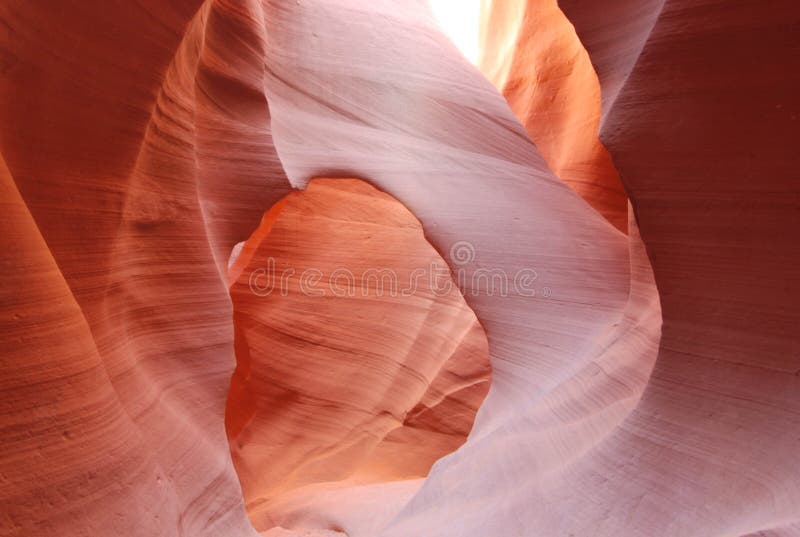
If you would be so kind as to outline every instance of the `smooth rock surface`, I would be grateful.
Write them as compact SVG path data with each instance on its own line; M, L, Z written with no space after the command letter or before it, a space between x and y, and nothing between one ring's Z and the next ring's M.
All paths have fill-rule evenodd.
M2 235L6 241L3 275L3 388L0 534L6 536L252 536L224 432L224 405L234 364L232 314L223 265L234 243L248 236L266 207L289 189L272 147L266 101L261 90L263 32L253 21L258 5L221 2L138 3L122 2L5 3L0 8L0 48L3 60L0 82L0 151L9 171L4 176Z
M627 199L610 155L597 137L601 116L600 86L594 68L573 27L560 9L556 0L487 0L482 5L479 68L502 93L548 164L549 168L615 226L623 232L627 230Z
M792 67L800 56L800 9L795 2L731 2L667 0L643 12L646 2L609 2L613 8L599 16L587 12L587 3L562 2L597 67L604 93L616 94L602 126L601 137L611 151L635 209L653 267L663 306L664 326L658 362L638 410L613 454L623 460L648 452L650 464L636 469L637 480L614 490L622 504L643 497L637 482L657 483L658 501L638 503L635 535L648 535L647 525L661 526L663 535L800 535L800 471L795 458L800 449L800 269L800 182L797 171L800 167L800 72ZM635 65L619 91L615 90L624 65ZM603 515L622 520L631 515L618 508ZM619 41L624 32L629 44ZM633 46L634 35L642 44Z
M477 411L489 388L489 348L483 329L460 293L444 260L425 240L420 223L397 201L360 180L314 179L304 191L293 192L273 207L242 249L231 269L237 361L227 408L227 428L235 464L250 513L257 531L284 524L278 503L288 492L317 483L330 483L333 488L424 478L435 461L458 448L466 439ZM303 497L300 490L294 494L295 502Z
M510 3L496 16L517 34L498 45L507 80L520 80L519 104L512 107L442 34L423 0L219 0L171 2L7 2L0 5L0 349L0 534L4 537L217 537L256 537L249 515L269 537L485 537L498 535L600 537L795 537L800 535L800 342L799 137L800 100L800 7L788 0L650 0L558 1L575 34L550 2ZM246 467L239 483L225 430L225 407L236 361L234 308L228 290L228 256L278 200L316 177L362 178L401 203L420 222L424 237L454 272L464 272L463 297L486 331L492 370L491 387L464 445L428 466L444 450L427 442L412 467L376 464L362 481L299 480L287 486ZM559 162L591 162L598 130L630 198L627 237L566 184L570 173L550 171ZM525 84L545 72L554 109L538 104L516 117L528 103ZM274 434L275 417L261 407L232 429ZM271 502L245 510L248 482L281 491ZM241 245L230 268L237 280L258 250ZM505 292L474 276L487 270L508 283ZM539 129L551 136L547 144L529 137ZM598 75L594 80L577 35ZM233 444L236 458L250 448Z
M636 238L627 239L551 173L506 103L466 60L459 61L452 44L437 32L434 20L410 4L381 1L369 3L315 1L292 5L268 2L267 34L275 36L267 57L271 71L266 80L275 144L290 181L300 187L311 178L338 170L343 175L360 175L399 200L419 218L431 243L444 253L461 240L469 243L475 256L462 266L470 276L479 268L492 268L513 278L523 270L535 270L533 297L524 289L503 295L468 287L466 297L487 331L492 359L492 387L477 416L470 438L458 451L438 462L413 498L385 494L383 502L406 505L378 535L475 536L503 534L544 534L565 529L531 505L545 505L590 488L589 481L570 480L570 472L578 465L592 466L594 454L634 410L655 359L661 327L658 298L643 248ZM344 530L349 535L372 535L360 529L362 512L343 499L306 513ZM575 502L564 500L565 509L576 510Z

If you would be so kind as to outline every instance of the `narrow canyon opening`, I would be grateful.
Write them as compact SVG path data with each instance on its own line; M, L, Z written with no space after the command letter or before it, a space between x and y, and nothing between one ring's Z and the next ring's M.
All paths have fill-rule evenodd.
M556 0L429 0L430 7L440 29L460 51L502 94L553 172L618 230L627 234L627 197L611 156L598 137L602 111L600 82L590 58L575 30Z
M398 201L359 179L314 179L304 191L291 192L268 211L250 238L235 250L229 265L230 296L233 302L237 367L233 376L226 411L226 426L233 458L251 520L259 532L275 526L325 530L337 528L311 527L292 518L292 505L311 502L320 491L425 478L434 462L463 445L490 384L489 346L483 328L456 286L447 264L425 238L420 222Z

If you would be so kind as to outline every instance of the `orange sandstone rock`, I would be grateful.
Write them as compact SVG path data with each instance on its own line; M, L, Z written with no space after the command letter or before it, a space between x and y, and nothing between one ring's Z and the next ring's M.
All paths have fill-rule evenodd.
M238 363L228 402L227 424L235 464L248 504L258 511L255 527L263 531L282 518L268 504L296 488L316 483L337 482L351 486L425 477L434 461L458 448L467 438L475 414L489 387L488 344L480 324L454 284L448 266L424 237L420 223L403 205L363 181L314 179L303 192L293 192L268 213L233 264L231 289Z
M507 76L520 75L507 93L529 129L520 124L501 95L442 36L423 1L310 0L39 2L10 0L0 4L0 190L0 534L4 537L254 537L224 429L226 400L239 401L227 417L236 438L276 438L299 451L273 450L289 470L244 462L259 459L255 444L233 445L247 493L270 499L250 506L250 515L270 536L429 537L545 536L606 537L795 537L800 534L797 451L800 408L798 365L798 134L798 6L792 1L639 0L559 1L596 68L602 99L574 36L551 2L510 3L491 40ZM466 432L450 374L433 376L414 357L442 358L428 344L461 349L469 342L420 321L413 303L390 302L395 324L369 314L357 321L383 335L378 339L334 331L328 309L307 304L276 319L259 317L263 303L238 292L236 321L228 287L228 254L277 200L316 177L364 177L413 212L414 219L378 194L387 209L369 216L414 224L383 229L406 246L366 250L370 258L423 255L417 218L438 253L467 242L467 257L442 256L449 266L471 276L484 269L528 275L533 288L500 295L467 284L464 298L480 320L491 348L492 384L466 441L452 453ZM630 197L629 236L617 232L558 178L602 190L603 164L596 156L597 121ZM230 393L235 331L265 359L273 349L287 355L315 345L345 368L327 378L275 359L280 374L236 376ZM337 404L357 392L337 424L370 433L355 438L340 427L324 427L303 399L274 398L283 414L271 414L259 394L305 389L303 375ZM446 321L466 321L464 302L448 297L431 310ZM238 281L262 249L244 245L230 269ZM341 203L328 203L323 211L353 211L353 184L344 180ZM362 362L398 365L387 376L354 365L361 348L372 351ZM316 250L298 250L294 263L338 262L310 258ZM381 302L376 295L354 310L370 313ZM300 328L319 337L310 342L291 337ZM301 464L322 440L318 463ZM269 320L289 335L259 329ZM290 412L312 425L299 430ZM363 258L339 246L337 256ZM526 80L543 91L531 96Z
M601 110L600 86L589 57L570 23L561 11L556 0L488 0L482 4L480 69L502 93L554 173L564 181L616 227L623 231L627 230L627 200L616 170L609 154L598 138Z

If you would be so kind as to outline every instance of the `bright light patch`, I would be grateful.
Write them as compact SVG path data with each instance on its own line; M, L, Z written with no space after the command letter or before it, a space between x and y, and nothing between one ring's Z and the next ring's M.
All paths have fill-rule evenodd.
M479 52L479 26L481 7L481 0L428 0L439 24L443 31L460 50L465 57L473 64L477 64Z

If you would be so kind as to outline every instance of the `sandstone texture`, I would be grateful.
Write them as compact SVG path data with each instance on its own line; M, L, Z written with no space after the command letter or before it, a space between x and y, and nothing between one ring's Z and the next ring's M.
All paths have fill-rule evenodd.
M235 465L256 529L268 529L281 522L281 513L270 506L291 490L328 482L341 487L424 478L434 462L464 444L477 411L489 388L489 353L485 333L453 280L449 267L423 236L421 224L400 203L360 180L314 179L304 191L293 192L272 208L231 266L237 363L227 407L227 425Z
M536 145L551 170L621 231L627 231L627 198L610 155L597 137L601 116L601 91L597 76L589 57L573 27L555 0L484 0L481 22L481 54L478 65L487 78L500 90ZM606 9L597 5L591 11Z
M0 537L499 537L800 537L800 175L800 7L790 0L496 0L483 3L480 65L473 67L443 33L425 0L343 0L5 1L0 10ZM269 260L300 275L311 268L329 288L340 265L358 275L353 296L309 296L295 279L265 295ZM454 287L442 294L429 276L411 296L380 295L363 273L370 268L393 270L405 284L419 264L439 266Z

